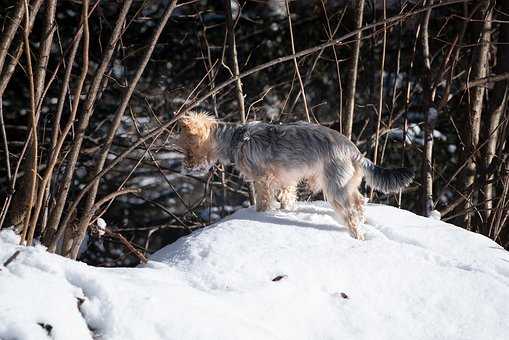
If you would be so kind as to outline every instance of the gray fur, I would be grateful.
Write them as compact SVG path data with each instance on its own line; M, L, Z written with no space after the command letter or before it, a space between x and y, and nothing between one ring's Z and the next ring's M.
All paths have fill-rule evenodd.
M411 169L403 168L398 168L386 169L375 165L369 159L364 158L361 163L364 171L365 180L368 185L384 193L392 193L397 192L402 188L407 186L412 182L414 175L413 171Z
M366 181L369 186L385 193L396 192L411 183L413 176L412 170L402 168L392 169L387 169L376 166L362 155L355 145L343 135L336 131L323 126L301 122L279 125L257 122L238 126L219 126L214 133L217 141L217 152L220 162L225 163L244 164L250 171L252 179L263 175L267 169L274 165L280 168L292 170L321 161L323 162L323 171L329 183L335 183L327 188L326 195L338 196L337 190L341 190L353 175L356 168L361 168Z

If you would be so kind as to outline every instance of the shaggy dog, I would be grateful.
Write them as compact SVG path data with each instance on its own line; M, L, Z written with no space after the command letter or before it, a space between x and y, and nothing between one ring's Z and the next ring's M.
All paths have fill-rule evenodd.
M255 182L256 208L259 212L268 210L278 197L282 209L291 209L296 199L296 185L301 179L306 179L312 192L323 191L325 197L337 213L345 219L351 235L361 241L364 237L357 226L364 221L364 198L358 190L363 177L370 187L385 193L396 192L410 184L413 178L413 171L404 168L386 169L377 166L363 156L354 144L339 132L323 126L301 122L278 125L258 122L235 126L221 125L215 118L204 113L191 112L181 119L181 133L176 144L185 152L184 166L188 169L197 170L209 169L217 160L224 164L234 163L244 177Z

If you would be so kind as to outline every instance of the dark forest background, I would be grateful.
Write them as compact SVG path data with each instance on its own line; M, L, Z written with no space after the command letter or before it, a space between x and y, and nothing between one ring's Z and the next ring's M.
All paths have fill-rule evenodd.
M180 175L182 156L174 145L178 116L190 110L205 110L230 123L259 120L274 122L305 120L329 126L348 135L369 158L384 166L409 166L418 174L413 184L398 195L373 194L372 201L399 206L425 216L433 216L486 236L509 249L509 145L507 100L509 85L509 5L508 1L410 0L211 1L0 0L0 228L14 227L27 245L39 241L52 251L100 266L134 265L145 260L151 252L250 203L249 188L234 168L218 166L204 178ZM301 199L319 199L308 195L304 185L299 192Z

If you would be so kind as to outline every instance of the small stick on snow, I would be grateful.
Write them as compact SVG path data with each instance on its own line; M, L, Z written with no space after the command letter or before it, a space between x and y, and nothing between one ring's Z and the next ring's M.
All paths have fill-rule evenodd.
M147 263L148 259L130 243L122 234L118 233L112 231L107 228L104 228L105 233L108 235L118 238L121 242L121 243L125 245L128 250L132 253L139 259L141 263Z
M279 275L275 277L271 280L274 282L280 281L281 280L288 277L286 276L288 275Z
M17 251L12 254L14 255L12 255L4 262L3 266L6 267L13 261L14 261L16 257L20 254L20 250L17 250Z

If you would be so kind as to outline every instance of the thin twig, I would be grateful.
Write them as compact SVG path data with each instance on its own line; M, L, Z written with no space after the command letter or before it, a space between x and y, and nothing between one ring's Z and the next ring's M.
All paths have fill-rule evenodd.
M363 15L364 11L364 0L356 0L355 15L355 44L349 70L348 79L349 83L346 90L345 115L345 120L342 125L343 129L342 133L348 138L351 139L352 137L353 117L355 109L355 100L357 77L358 64L361 44Z
M114 232L109 229L110 228L105 228L104 230L105 234L116 238L119 239L122 244L132 253L139 259L141 263L147 263L148 259L131 244L121 233Z
M10 18L10 23L7 27L2 34L2 38L0 42L0 74L2 74L3 66L11 44L14 37L24 15L25 5L23 0L19 0L12 16Z
M311 120L307 102L306 94L305 89L300 72L298 63L296 57L293 58L294 67L300 86L300 94L303 101L307 121L311 123ZM291 14L289 4L289 0L285 0L286 12L287 15L290 34L290 39L292 52L295 56L295 48L293 30L292 25Z

